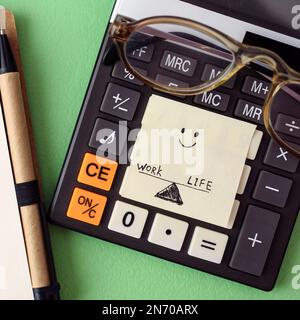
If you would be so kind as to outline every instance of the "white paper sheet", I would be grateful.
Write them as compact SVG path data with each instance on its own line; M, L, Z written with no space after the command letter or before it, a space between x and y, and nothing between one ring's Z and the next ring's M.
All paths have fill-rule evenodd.
M157 96L151 96L142 123L142 127L132 153L132 161L126 172L120 191L121 196L157 207L159 213L159 208L187 216L223 227L230 228L230 217L251 141L256 129L255 125L221 115L182 103ZM178 158L171 156L170 163L162 163L168 159L162 157L172 155L172 147L160 140L151 144L149 138L154 129L170 130L165 134L173 137L173 150L183 153L182 164L175 163ZM156 152L159 157L152 158ZM193 163L200 165L197 169Z
M0 214L0 300L10 300L14 299L23 300L32 300L33 296L27 259L25 245L23 237L21 222L16 197L13 177L11 165L3 121L2 108L0 111L0 201L1 205Z

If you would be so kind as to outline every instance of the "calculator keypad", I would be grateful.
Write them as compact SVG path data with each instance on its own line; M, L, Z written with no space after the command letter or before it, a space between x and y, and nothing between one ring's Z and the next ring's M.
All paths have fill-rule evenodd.
M120 163L120 157L133 145L127 142L128 130L140 128L145 115L147 102L151 95L166 95L150 89L128 71L119 60L110 65L102 65L94 70L98 73L91 85L85 104L70 150L51 211L53 221L91 235L186 265L269 291L274 284L291 229L287 229L295 219L299 204L292 195L299 187L299 160L293 157L268 137L263 126L263 104L269 90L270 82L248 68L242 70L226 83L215 90L194 97L186 96L167 95L169 99L182 102L195 108L211 112L225 118L234 118L257 126L252 139L239 183L236 187L229 219L226 226L202 218L203 208L200 201L191 201L195 205L187 212L179 213L175 210L141 201L138 197L122 195L122 189L132 188L132 182L123 187L127 165ZM148 44L129 53L130 61L137 71L169 86L183 88L195 86L195 82L213 80L227 67L213 57L203 59L172 46L167 47ZM275 129L295 140L300 137L300 113L292 117L287 105L287 114L278 114ZM167 181L165 187L157 190L155 200L166 201L162 197L174 200L174 183ZM112 163L105 167L100 161L108 156ZM141 193L149 187L147 183L137 185ZM177 209L181 207L179 197L175 197ZM195 216L188 215L192 209L197 211ZM279 238L282 244L280 248L276 245ZM219 136L226 138L228 131ZM118 122L127 119L126 125ZM219 167L227 168L222 162ZM210 216L213 211L205 210ZM97 62L102 61L103 53ZM183 113L182 120L188 114ZM170 111L170 117L175 115Z

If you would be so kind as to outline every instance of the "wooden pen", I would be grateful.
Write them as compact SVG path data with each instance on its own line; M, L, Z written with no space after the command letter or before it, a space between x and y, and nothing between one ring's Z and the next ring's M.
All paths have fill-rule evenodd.
M39 197L39 190L35 170L28 126L24 106L20 77L15 59L11 49L9 41L5 31L6 27L5 19L6 13L4 8L0 6L0 84L1 100L5 121L12 164L21 219L32 285L34 293L36 299L58 299L58 287L53 286L49 263L49 259L48 248L45 237L44 226L41 216L41 205ZM51 288L50 292L47 288Z

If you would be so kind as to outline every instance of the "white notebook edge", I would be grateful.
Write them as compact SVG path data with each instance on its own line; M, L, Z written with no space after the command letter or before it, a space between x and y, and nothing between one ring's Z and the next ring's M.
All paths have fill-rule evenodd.
M2 107L0 104L0 193L0 202L2 206L0 210L0 300L33 300L34 298L31 284L30 275L20 216L15 190L14 180L6 134L4 120L2 111Z

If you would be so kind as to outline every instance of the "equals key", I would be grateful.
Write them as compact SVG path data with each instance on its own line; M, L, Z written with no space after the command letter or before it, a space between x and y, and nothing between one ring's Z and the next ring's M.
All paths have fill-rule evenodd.
M215 250L216 246L216 243L209 241L203 239L202 242L201 247L211 250Z

